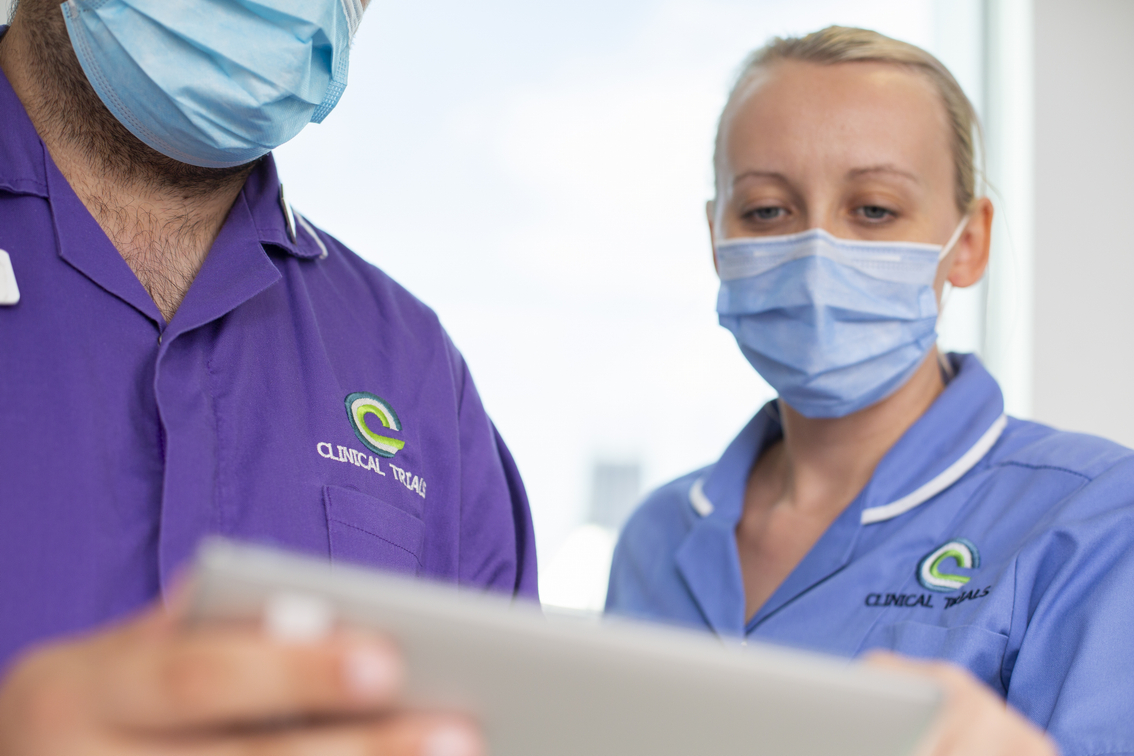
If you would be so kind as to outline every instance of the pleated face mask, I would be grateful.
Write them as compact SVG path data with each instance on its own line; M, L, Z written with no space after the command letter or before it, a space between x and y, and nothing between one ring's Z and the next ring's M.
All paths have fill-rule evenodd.
M202 167L226 168L253 161L295 136L309 122L321 122L338 101L346 85L350 44L363 14L360 0L70 0L62 5L70 39L88 80L111 113L142 142L175 160Z
M938 307L933 286L939 263L954 246L968 220L964 219L945 246L906 242L873 242L838 239L820 228L785 236L725 239L716 245L716 255L721 284L717 306L720 324L733 333L745 357L788 405L805 416L815 418L843 417L889 396L911 378L935 342Z

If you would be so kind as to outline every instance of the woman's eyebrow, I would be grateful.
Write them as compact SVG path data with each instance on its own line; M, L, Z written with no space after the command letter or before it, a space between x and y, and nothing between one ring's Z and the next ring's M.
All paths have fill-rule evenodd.
M847 174L847 179L854 179L866 175L879 173L897 176L908 180L916 184L920 183L919 178L914 174L908 171L900 169L891 164L881 164L851 169Z
M789 183L786 177L782 174L778 172L755 170L747 170L735 176L732 182L734 186L742 180L749 178L756 178L771 179L785 183Z

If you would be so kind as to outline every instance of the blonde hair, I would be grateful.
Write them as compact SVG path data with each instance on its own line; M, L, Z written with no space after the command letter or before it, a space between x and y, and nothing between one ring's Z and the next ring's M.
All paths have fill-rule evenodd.
M981 145L980 124L973 106L954 77L938 59L921 48L866 29L836 26L830 26L802 37L776 37L746 58L719 120L715 145L714 166L718 197L721 193L721 171L723 156L723 128L752 76L759 70L780 61L790 60L827 65L848 62L880 62L903 66L926 75L941 97L950 124L955 172L955 195L957 206L962 213L968 213L977 198L977 147Z

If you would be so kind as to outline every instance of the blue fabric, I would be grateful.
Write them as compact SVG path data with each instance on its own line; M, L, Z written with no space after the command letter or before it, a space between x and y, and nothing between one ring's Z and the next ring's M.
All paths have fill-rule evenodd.
M672 482L651 494L629 521L614 553L607 606L609 612L853 657L876 647L914 656L947 659L964 666L1056 738L1066 756L1134 753L1134 534L1134 452L1100 438L1060 431L1012 418L996 444L967 474L934 498L895 518L863 526L861 511L896 501L935 477L968 451L1004 412L1000 388L974 356L950 356L957 374L934 404L884 457L871 480L755 616L745 619L745 599L735 538L748 473L761 450L782 435L774 404L760 411L713 465ZM923 558L946 543L963 539L979 551L979 567L966 571L947 558L941 569L970 579L961 589L943 592L920 585L916 569ZM689 490L698 479L714 510L703 518L690 505Z
M729 239L715 247L721 284L717 307L720 324L732 332L747 360L790 406L807 417L842 417L883 399L911 378L936 340L937 303L933 286L942 246L901 242L869 242L840 239L819 228L787 236Z
M142 142L175 160L203 167L230 167L253 161L297 135L309 122L321 122L337 102L346 86L350 43L362 13L360 0L200 0L188 3L163 0L69 0L62 7L73 48L90 83L111 113Z

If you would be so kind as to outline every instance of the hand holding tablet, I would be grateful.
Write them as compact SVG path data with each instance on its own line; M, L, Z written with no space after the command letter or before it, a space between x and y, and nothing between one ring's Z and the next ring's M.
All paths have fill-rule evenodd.
M6 671L0 691L0 752L8 756L76 756L114 753L123 756L242 756L246 754L430 756L478 756L484 753L482 739L473 724L458 716L400 713L394 709L406 674L397 648L383 637L371 633L336 631L319 638L275 637L256 626L184 625L181 595L168 608L159 606L130 621L80 638L53 643L28 652Z
M596 756L647 753L656 756L686 754L879 755L912 753L931 721L942 695L934 683L825 657L772 647L726 644L709 636L621 621L605 623L546 619L537 608L497 597L345 567L265 549L213 540L202 551L193 579L187 619L193 627L254 626L264 622L277 634L303 642L335 627L371 630L388 637L402 652L406 680L398 705L420 712L450 711L478 722L493 756Z

